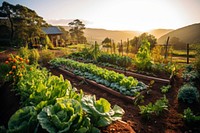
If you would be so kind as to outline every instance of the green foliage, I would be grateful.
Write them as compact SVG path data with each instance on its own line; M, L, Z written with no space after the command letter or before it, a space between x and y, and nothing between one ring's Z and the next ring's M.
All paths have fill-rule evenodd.
M143 40L147 40L150 44L152 49L154 47L157 42L157 38L156 40L155 36L152 35L147 33L144 33L142 34L141 35L137 37L138 36L134 37L131 41L130 39L130 44L131 44L133 48L134 46L136 50L136 52L138 48L141 47L142 43Z
M93 58L92 58L95 62L97 59L101 53L99 46L95 41L95 45L91 48L91 53Z
M55 53L52 52L48 50L42 50L40 53L40 55L39 62L43 64L46 64L47 63L54 58L55 58Z
M192 83L198 82L198 81L200 77L199 72L198 74L198 70L197 72L192 65L187 65L189 66L186 66L184 71L182 72L182 76L184 80L184 81Z
M19 94L20 94L21 101L23 104L24 105L32 105L36 106L36 105L40 104L41 101L48 101L48 104L54 104L56 99L61 97L68 96L68 98L72 98L72 97L77 95L75 95L75 91L72 87L69 81L65 80L64 79L62 75L60 75L60 77L55 76L51 76L48 72L48 71L44 69L40 70L35 68L33 68L33 70L28 72L27 74L23 76L23 78L19 81L17 85Z
M171 87L171 85L166 85L168 86L163 86L160 88L162 93L167 93Z
M17 54L23 58L28 58L30 54L30 50L26 47L20 47L20 49L19 49Z
M85 28L85 24L83 24L83 22L78 19L76 19L72 22L71 22L68 24L70 28L69 31L71 38L72 43L78 44L79 43L83 43L83 44L87 42L85 35L84 37L84 33L83 31Z
M158 45L157 45L152 49L151 53L151 57L154 62L157 62L162 63L164 60L164 58L162 54L163 50L162 52L162 46Z
M138 94L141 91L147 88L147 87L144 83L140 82L138 82L135 78L131 77L127 77L123 74L119 74L119 73L98 67L96 65L90 64L82 63L69 59L59 58L57 58L50 61L50 64L57 67L62 66L69 71L70 71L77 75L94 81L98 83L102 84L115 90L125 95L134 96Z
M44 107L37 117L42 128L46 130L50 133L54 133L56 132L60 133L64 132L79 133L85 133L89 131L91 126L90 120L84 116L84 115L81 104L77 101L73 99L62 99L64 100L60 100L54 105L50 105L46 107Z
M10 67L6 64L4 63L0 63L0 81L4 82L5 80L6 82L6 76L9 72L10 71Z
M199 93L199 92L196 87L195 87L190 84L186 84L184 85L179 89L178 94L178 100L186 103L191 104L197 102L199 102L199 96L200 98Z
M30 64L37 64L40 57L39 53L37 49L31 49L31 50L26 47L21 47L18 52L18 55L22 57L23 58L28 58L30 60Z
M130 57L126 56L122 56L115 54L109 54L103 53L105 54L101 54L98 58L97 60L98 62L107 63L118 66L125 67L130 67L132 64L132 59Z
M154 63L152 66L152 70L155 72L159 72L163 73L164 71L165 74L170 76L170 78L177 74L178 71L180 66L177 65L171 62L167 62L169 63Z
M19 46L24 46L29 42L30 42L41 35L42 34L41 27L46 26L47 24L40 15L39 17L35 11L28 8L19 4L15 5L13 5L9 3L4 1L2 4L2 6L0 8L0 12L6 16L7 17L8 17L10 24L10 32L11 30L10 37L11 41L18 45Z
M195 47L196 52L195 61L194 65L196 70L197 70L199 74L200 72L200 45L198 44L196 44Z
M110 124L114 121L119 120L121 120L122 115L125 113L123 109L120 107L116 105L115 105L112 110L110 103L106 100L107 99L101 98L98 100L96 100L95 96L91 96L90 95L83 97L82 102L83 110L86 111L90 118L92 123L97 127L102 127L106 126Z
M103 126L107 123L109 123L116 120L121 119L124 111L120 107L116 106L111 110L109 102L104 99L97 100L93 99L95 106L96 110L100 111L101 113L96 114L96 112L91 113L87 113L86 108L89 108L87 103L84 103L85 98L87 99L83 92L77 93L75 88L73 88L68 80L64 80L63 76L57 77L58 76L53 76L45 69L39 69L35 66L28 66L24 66L25 72L21 78L15 83L14 89L18 96L20 95L22 108L15 112L10 119L8 125L8 132L18 132L22 133L33 132L37 133L40 126L45 130L49 132L59 132L94 133L101 133L97 126ZM93 116L97 117L103 120L97 123L91 123L91 121ZM12 61L16 58L15 63L19 64L24 60L18 56L14 58L8 61ZM43 133L46 132L41 129ZM104 110L106 114L103 113ZM109 122L106 121L109 119Z
M37 64L40 57L39 53L37 49L32 49L31 48L29 57L30 63L31 64Z
M134 63L137 69L140 70L150 70L152 67L152 63L153 65L151 58L150 47L150 43L146 40L142 40L142 42L141 46L138 51L136 55L136 57L134 61Z
M9 120L8 125L8 132L11 133L20 133L18 132L22 133L33 132L37 131L37 113L34 107L32 106L28 106L24 107L18 110L13 114Z
M161 114L161 112L165 111L163 110L168 110L168 100L165 95L164 97L156 101L154 104L150 103L148 105L144 106L145 105L139 106L140 112L141 115L145 118L150 119L150 118L152 115L156 115L157 116Z
M46 46L45 44L46 49L49 48L49 49L53 49L54 47L51 41L48 36L45 36L46 42Z
M194 115L191 109L189 108L185 109L184 112L183 117L186 122L186 123L191 124L197 122L199 122L200 120L200 116L198 116Z

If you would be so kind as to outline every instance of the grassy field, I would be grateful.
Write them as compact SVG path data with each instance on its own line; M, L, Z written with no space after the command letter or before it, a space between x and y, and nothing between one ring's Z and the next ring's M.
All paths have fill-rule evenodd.
M178 57L187 57L187 51L185 50L173 50L173 51L172 55ZM189 53L189 57L193 57L191 58L195 57L196 52L194 51L196 50L190 50Z

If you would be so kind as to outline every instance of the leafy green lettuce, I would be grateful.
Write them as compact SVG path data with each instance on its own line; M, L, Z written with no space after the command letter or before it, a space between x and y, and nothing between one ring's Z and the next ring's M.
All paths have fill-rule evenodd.
M38 124L37 117L37 113L34 107L32 106L28 106L24 107L16 111L11 117L8 123L8 132L13 133L21 133L36 132L37 130L37 122Z
M98 100L97 101L95 96L87 95L86 96L82 98L82 105L83 109L89 116L91 120L91 121L95 127L103 127L108 125L112 123L113 121L120 120L125 112L124 111L122 108L116 105L115 105L112 110L110 103L106 100L107 99L101 98Z
M51 133L62 133L66 132L73 133L81 133L92 132L92 129L95 133L95 128L91 129L90 125L90 119L84 116L82 108L81 103L74 99L69 99L61 98L59 99L58 99L56 104L54 105L50 105L46 107L44 107L37 117L42 128L46 130Z

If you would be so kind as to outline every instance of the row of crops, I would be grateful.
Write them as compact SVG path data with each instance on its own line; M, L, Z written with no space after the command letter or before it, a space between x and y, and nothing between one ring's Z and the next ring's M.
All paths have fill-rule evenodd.
M5 129L4 132L47 132L54 133L61 132L88 133L96 133L100 132L99 128L106 126L110 124L114 121L121 119L125 111L120 107L116 105L112 108L110 103L105 99L101 98L98 100L96 100L95 96L89 95L85 95L82 91L78 92L75 88L73 88L69 81L64 79L62 75L60 77L52 75L46 69L42 68L39 69L37 66L26 64L30 61L27 59L21 58L18 56L11 56L3 65L2 69L4 69L7 74L5 76L5 81L13 83L13 89L17 95L20 95L21 108L14 113L11 117L8 123L8 129Z
M155 63L153 59L149 60L146 60L145 56L143 59L141 56L140 60L138 59L139 57L132 59L131 57L127 56L123 56L115 54L102 53L100 54L95 58L92 56L92 52L84 50L83 51L71 53L67 57L72 59L74 60L78 60L84 62L88 62L96 64L102 66L110 67L118 69L122 69L122 70L126 69L127 70L154 76L159 76L161 72L162 73L168 78L174 74L178 69L178 66L171 62L165 61L163 58L156 62Z
M63 67L67 70L74 73L76 75L84 77L84 78L92 80L100 84L102 84L119 92L122 94L130 96L134 96L138 95L141 91L146 89L148 87L143 82L139 81L131 76L127 77L123 74L119 74L119 73L102 68L90 63L88 64L75 61L70 59L62 58L56 58L52 60L51 59L50 64L56 67Z

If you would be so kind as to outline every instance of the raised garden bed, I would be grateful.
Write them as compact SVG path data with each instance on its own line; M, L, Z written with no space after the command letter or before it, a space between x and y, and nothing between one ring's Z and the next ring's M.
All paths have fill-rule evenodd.
M96 82L96 83L101 84L124 95L133 97L137 96L140 92L148 88L148 86L143 83L144 82L139 81L133 77L129 76L128 77L123 74L118 73L114 71L108 70L97 66L93 64L89 64L81 63L70 59L58 58L57 58L50 61L50 64L55 67L60 67L71 72L76 75Z
M108 69L108 70L112 70L118 72L118 73L122 73L127 76L132 76L138 79L148 81L154 80L156 82L166 84L170 84L172 79L172 77L170 77L166 78L168 77L161 78L163 77L153 76L147 75L135 72L129 70L125 70L119 69L113 67L103 66L99 64L97 64L97 66ZM77 60L75 61L84 62L83 60L82 60ZM90 63L89 61L88 63Z
M168 79L155 77L146 75L133 72L129 71L121 70L113 68L107 67L103 67L109 70L113 70L120 73L123 73L127 76L132 76L138 79L145 80L146 81L148 81L155 80L153 81L161 83L166 84L170 84L171 80L170 78Z
M76 78L81 81L83 81L83 80L90 84L96 86L94 87L98 87L98 88L103 90L113 95L123 99L124 100L128 102L134 102L137 97L126 96L112 89L101 84L99 84L94 81L87 79L83 78L85 77L78 76L69 71L66 70L60 67L58 68L56 69L58 69L63 73L61 74L65 74L74 78ZM139 94L142 94L146 92L147 90L148 89L144 90Z

